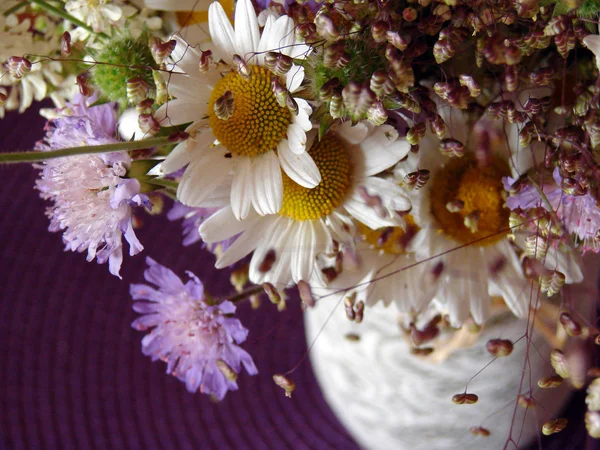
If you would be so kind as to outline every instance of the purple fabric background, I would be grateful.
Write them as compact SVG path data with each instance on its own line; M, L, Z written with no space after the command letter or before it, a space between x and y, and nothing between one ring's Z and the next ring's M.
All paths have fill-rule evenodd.
M153 363L140 352L142 334L129 327L135 316L128 293L129 282L142 282L145 254L183 275L184 269L192 270L204 280L213 294L229 294L228 274L213 269L214 258L196 245L188 249L181 246L180 223L170 223L163 217L144 217L145 225L137 234L147 250L141 255L125 258L121 281L109 274L106 264L86 263L82 254L64 253L60 235L47 232L48 221L44 214L44 203L33 189L36 172L28 165L0 167L1 187L0 202L0 447L11 449L88 449L231 448L354 449L358 448L327 406L313 376L309 361L305 360L291 376L298 385L293 397L289 400L271 380L273 374L291 369L305 356L306 348L301 312L297 302L290 301L288 310L280 314L266 301L256 313L246 305L239 308L239 317L250 330L249 340L244 346L253 356L260 372L258 376L240 376L240 391L229 393L223 402L214 405L206 396L188 394L182 382L164 374L165 363ZM43 134L44 120L32 110L23 115L9 114L0 124L1 150L30 149ZM578 393L566 412L571 421L566 431L544 441L543 448L564 449L597 448L596 443L586 438L583 424L584 396Z

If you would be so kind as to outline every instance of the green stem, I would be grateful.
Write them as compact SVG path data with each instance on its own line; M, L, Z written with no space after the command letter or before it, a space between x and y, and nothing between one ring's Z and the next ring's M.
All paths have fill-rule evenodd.
M264 289L261 285L257 285L230 297L225 298L221 301L227 300L234 303L244 300L256 294L263 293Z
M138 141L122 142L111 144L65 148L51 151L38 151L16 152L0 153L0 164L25 163L39 162L45 160L68 156L87 154L106 153L120 151L127 151L148 148L171 143L168 136L163 137L148 139Z
M174 189L177 190L178 186L178 182L175 181L162 178L154 178L148 182L152 184Z
M14 13L20 9L24 7L30 3L27 1L22 1L15 5L11 8L3 12L3 15L6 17Z
M106 39L111 39L108 35L102 32L96 33L90 26L66 12L66 11L59 9L43 0L28 0L32 3L35 4L49 12L59 16L68 21L82 28L91 33L96 34Z

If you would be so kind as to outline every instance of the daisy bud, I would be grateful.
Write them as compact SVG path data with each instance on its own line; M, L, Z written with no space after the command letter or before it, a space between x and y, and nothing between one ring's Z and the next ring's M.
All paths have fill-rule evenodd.
M460 200L454 200L452 201L451 201L446 204L446 208L449 212L453 213L457 213L461 211L464 207L464 202Z
M590 437L596 439L600 439L600 413L596 412L588 411L585 415L585 421L586 429Z
M567 365L567 361L565 356L563 352L557 349L553 349L550 355L550 361L553 368L560 377L565 378L569 378L570 376L569 371Z
M160 39L153 36L149 38L149 47L153 58L158 65L162 65L164 62L171 54L175 48L177 43L176 40L171 40L167 42L164 42Z
M524 408L532 408L536 406L536 402L533 397L520 394L518 397L517 401L518 405Z
M534 234L532 234L525 237L525 252L528 256L536 258L540 260L544 260L547 253L548 247L548 241L544 237Z
M310 307L315 307L316 301L314 297L311 289L309 283L303 280L300 280L297 285L298 290L300 297L304 304Z
M277 375L273 375L273 379L276 385L284 389L286 397L291 398L292 394L296 387L295 383L284 375L280 374L275 374Z
M199 51L201 52L199 63L199 71L202 73L206 73L214 63L214 60L212 55L212 51L211 50L201 51L203 50Z
M569 421L565 418L560 418L558 419L550 420L544 423L542 427L542 433L547 436L557 433L563 430L567 425Z
M390 94L396 89L387 73L383 70L379 69L372 74L370 81L369 88L374 92L377 97L382 97L386 95Z
M569 313L564 312L560 314L559 319L560 322L569 336L577 336L581 335L582 331L581 325L574 320Z
M22 57L12 56L8 58L7 67L8 71L13 77L18 79L22 78L25 74L30 72L32 67L32 63L27 59Z
M290 57L281 53L275 52L267 52L265 55L265 64L271 71L277 75L283 75L289 72L293 64L293 59Z
M513 350L513 344L510 340L498 339L492 339L487 342L486 347L487 351L491 354L496 357L502 357L507 356L511 354Z
M487 429L479 426L477 427L471 427L470 430L471 434L475 436L487 437L490 435L490 431Z
M451 138L446 138L441 140L440 145L440 150L444 155L452 157L462 157L465 151L465 147L463 143L455 139Z
M369 109L367 112L367 119L376 126L382 125L386 122L388 118L388 114L381 101L376 101Z
M342 90L342 96L344 104L350 115L354 118L359 118L365 115L376 99L376 95L368 87L356 82L352 81Z
M236 54L234 54L232 60L233 58L233 62L237 67L239 73L243 78L248 79L250 78L252 71L251 67L245 61L242 57Z
M557 293L561 290L565 283L565 275L558 271L553 271L549 274L540 276L540 288L542 292L547 294L548 296L552 296Z
M141 130L143 132L150 135L155 135L160 129L160 125L153 116L152 114L143 114L138 116L138 123Z
M334 120L342 117L344 104L341 92L336 90L332 96L330 102L329 106L330 114Z
M274 304L279 304L281 301L281 296L278 290L270 283L263 283L262 286L270 301Z
M465 227L471 231L471 233L476 233L478 230L478 224L481 217L481 211L477 210L475 210L470 213L464 217L463 224L464 222Z
M335 24L331 18L327 14L326 10L321 9L317 14L314 20L314 23L316 27L316 31L320 36L329 41L335 41L339 37L339 33L337 28Z
M89 80L85 73L84 73L77 75L76 80L77 85L79 86L79 90L81 94L85 97L89 97L93 94L94 90L89 84Z
M71 36L69 32L65 31L62 35L61 40L61 54L63 57L67 57L71 54L72 48Z
M555 388L559 387L562 384L563 380L559 375L552 375L554 376L545 377L541 378L537 383L539 387L544 389Z
M387 38L387 33L389 30L389 24L383 21L379 21L371 25L371 31L372 37L375 42L380 43L386 42Z
M217 99L213 105L213 109L216 116L221 120L228 120L233 114L235 105L234 104L234 96L232 91L227 90L222 96Z
M404 51L406 50L410 42L410 38L401 35L396 31L388 31L386 34L386 38L387 42L399 50Z
M220 359L216 361L216 365L220 372L225 376L227 380L235 382L237 379L237 373L224 361Z
M127 80L127 86L126 88L127 98L130 104L137 104L148 97L149 88L149 84L144 80L142 76L138 76Z
M411 128L407 131L406 139L411 145L415 145L425 136L426 132L426 124L423 122L421 122L416 124Z
M475 394L465 393L461 393L463 394L457 394L452 397L452 402L458 405L469 404L473 404L477 403L479 397Z
M272 267L276 259L276 254L274 250L270 249L265 255L263 259L259 265L258 269L260 273L265 273L271 270Z

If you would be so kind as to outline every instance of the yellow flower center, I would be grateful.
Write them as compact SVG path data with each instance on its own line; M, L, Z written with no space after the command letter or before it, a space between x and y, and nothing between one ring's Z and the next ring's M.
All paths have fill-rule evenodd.
M392 227L373 230L362 223L358 223L358 230L367 242L377 249L382 251L388 254L397 255L405 253L407 245L420 229L416 224L411 214L404 216L405 224L405 228L399 227Z
M292 120L291 113L287 107L280 107L271 88L271 77L275 75L267 69L259 66L250 66L252 75L247 79L237 72L233 71L224 76L215 86L210 97L208 108L208 114L211 128L217 139L234 154L242 156L256 156L278 148L277 144L286 136L287 129ZM218 117L215 111L215 103L228 92L232 100L233 109L229 117L224 118Z
M343 201L350 187L350 179L351 171L350 160L342 142L330 133L320 141L314 143L308 152L319 169L322 179L319 185L311 189L300 186L283 173L283 204L279 214L298 221L315 220L327 216L337 208Z
M508 227L509 210L504 205L502 177L511 174L506 163L496 158L485 167L480 167L472 157L454 158L437 173L433 175L431 190L431 210L441 227L441 232L462 243L467 243L482 239L474 244L480 246L490 245L497 242L506 236L506 232L499 231Z

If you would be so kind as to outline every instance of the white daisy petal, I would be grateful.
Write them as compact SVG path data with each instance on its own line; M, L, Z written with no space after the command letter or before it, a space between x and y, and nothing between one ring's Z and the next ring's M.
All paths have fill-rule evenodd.
M309 118L311 113L312 113L312 109L306 100L294 97L294 98L297 103L299 107L299 113L293 118L293 122L300 126L303 130L307 132L312 129L312 123Z
M188 206L202 207L205 200L211 197L214 190L218 188L223 178L228 176L231 169L232 164L230 160L224 157L223 152L213 149L213 151L206 152L200 157L191 162L183 175L178 187L177 193L177 197L180 202Z
M199 116L198 111L198 104L194 102L189 102L186 100L180 99L176 99L164 104L155 112L154 117L162 126L174 126L192 122Z
M250 0L238 0L235 10L235 43L236 53L247 60L258 48L260 37L256 13Z
M211 38L217 49L219 50L220 56L226 63L231 63L233 54L236 52L235 45L235 34L232 26L222 6L216 1L209 6L209 27Z
M215 266L218 270L230 266L244 257L254 250L255 250L261 239L256 236L264 236L267 228L267 223L262 221L257 221L235 240L216 262Z
M353 126L351 121L346 121L341 124L338 129L339 135L346 141L352 144L358 144L362 143L365 139L370 130L368 126L363 122L359 122Z
M300 154L293 154L290 148L288 141L285 139L278 144L278 155L281 166L287 175L298 184L307 188L313 188L319 184L321 180L321 175L319 170L312 158L307 152Z
M292 221L284 217L272 215L274 216L267 216L263 218L264 224L260 242L252 257L249 269L249 278L254 283L261 283L265 281L273 282L273 276L280 265L288 259L290 251L286 251L285 246L289 241L282 240L282 236L287 236L287 231L292 225ZM262 264L267 253L272 250L275 252L275 260L270 270L265 273L260 271L259 268ZM279 270L279 279L281 276L281 270ZM286 269L289 273L289 264Z
M233 178L233 182L231 190L231 205L234 216L239 220L245 219L249 212L252 201L252 195L253 191L252 184L254 174L253 171L253 163L251 158L247 157L238 157L236 163L237 163L235 172Z
M364 201L356 196L353 196L344 202L344 207L350 215L370 228L374 230L384 227L393 226L398 226L402 223L399 218L390 217L389 215L383 217L373 208L366 205Z
M283 198L283 185L281 171L278 158L274 151L270 151L260 157L255 158L255 164L253 178L253 204L258 213L262 215L271 214L275 214L281 209Z
M215 213L201 224L198 231L204 241L208 243L220 242L237 235L252 227L257 221L258 217L254 214L250 214L246 220L240 221L236 219L230 205Z
M296 284L301 280L309 281L315 263L316 247L315 249L316 239L316 233L313 221L307 220L301 222L299 227L296 231L297 235L295 240L297 247L293 253L291 260L292 279Z
M289 92L294 93L299 89L301 84L304 79L305 73L304 67L297 65L293 64L291 69L286 75L286 87Z
M257 49L257 54L256 56L257 60L257 64L264 65L264 53L270 50L269 45L269 41L270 37L273 33L272 29L276 19L272 16L268 16L265 23L260 39Z
M361 181L361 185L365 187L370 195L378 195L381 197L384 207L391 209L393 211L408 211L411 207L411 202L409 197L405 191L395 183L381 178L373 177L369 177Z
M307 138L306 133L299 125L293 123L288 126L287 133L289 146L292 153L296 154L300 154L306 151Z

